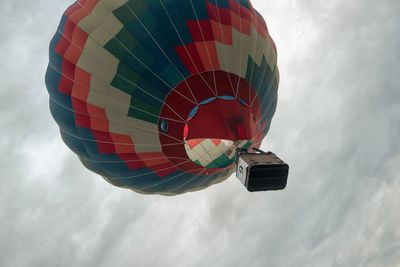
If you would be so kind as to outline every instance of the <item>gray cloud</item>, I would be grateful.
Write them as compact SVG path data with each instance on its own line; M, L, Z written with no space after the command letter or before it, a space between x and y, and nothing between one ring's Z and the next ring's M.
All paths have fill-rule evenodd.
M1 57L0 76L1 177L0 194L0 266L264 266L394 266L400 265L400 169L399 116L400 88L398 60L400 56L400 4L393 0L384 0L378 3L370 0L349 2L341 0L326 2L305 0L272 2L253 1L254 6L266 17L271 33L278 46L281 81L279 106L264 147L275 151L292 165L287 191L277 193L248 194L234 178L207 190L171 198L139 195L128 191L112 187L83 168L76 157L65 148L48 110L48 98L43 79L47 63L47 47L63 10L71 2L38 0L30 2L16 1L2 5L0 12Z

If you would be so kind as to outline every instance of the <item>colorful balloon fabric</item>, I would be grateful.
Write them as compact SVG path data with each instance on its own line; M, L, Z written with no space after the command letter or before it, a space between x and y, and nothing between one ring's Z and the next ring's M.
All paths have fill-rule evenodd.
M279 78L276 48L263 19L247 0L81 0L76 2L65 11L57 31L50 45L50 60L46 76L52 115L60 127L62 137L67 146L78 155L84 166L103 177L113 185L148 194L174 195L202 189L223 181L235 171L235 148L259 147L269 128L276 109Z

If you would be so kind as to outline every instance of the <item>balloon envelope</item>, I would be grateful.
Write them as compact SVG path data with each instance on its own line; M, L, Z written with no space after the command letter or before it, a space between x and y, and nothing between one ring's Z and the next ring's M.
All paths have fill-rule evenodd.
M76 153L87 168L99 174L112 184L141 193L171 195L202 189L225 180L235 171L235 148L259 147L269 129L276 107L279 78L276 49L261 15L245 0L81 0L76 2L65 11L57 31L50 45L50 60L46 76L46 82L50 97L50 108L53 116L60 127L62 137L67 146Z

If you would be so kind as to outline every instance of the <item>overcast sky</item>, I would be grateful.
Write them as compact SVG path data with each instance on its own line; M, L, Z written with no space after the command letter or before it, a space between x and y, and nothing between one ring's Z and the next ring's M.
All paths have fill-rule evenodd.
M288 162L291 168L288 186L285 191L269 193L248 193L234 177L206 190L174 197L148 196L113 187L83 167L76 156L63 144L48 108L48 95L43 81L48 59L48 44L55 31L63 10L74 1L50 0L0 0L0 127L1 131L0 146L0 267L72 266L76 267L169 266L235 266L265 267L332 266L393 267L400 266L400 20L400 2L396 0L331 0L281 0L277 1L253 0L253 4L265 18L278 48L281 77L279 105L270 133L263 144L264 150L272 150Z

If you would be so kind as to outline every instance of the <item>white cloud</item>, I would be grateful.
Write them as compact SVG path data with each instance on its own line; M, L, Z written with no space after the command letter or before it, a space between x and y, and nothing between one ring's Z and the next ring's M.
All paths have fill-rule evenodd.
M396 1L385 0L381 2L336 0L328 3L319 1L253 1L254 6L265 16L272 35L278 45L281 79L279 107L264 146L273 150L292 165L287 191L276 193L249 194L234 178L207 190L171 198L141 195L113 187L83 168L77 158L65 148L48 110L48 99L43 80L47 59L48 42L54 32L63 9L72 1L13 1L0 10L2 60L0 68L1 111L0 115L1 137L0 234L0 266L14 266L261 266L398 266L400 262L400 218L398 214L400 190L399 100L398 59L400 55L400 19L397 13L400 7Z

